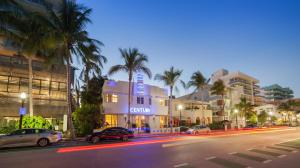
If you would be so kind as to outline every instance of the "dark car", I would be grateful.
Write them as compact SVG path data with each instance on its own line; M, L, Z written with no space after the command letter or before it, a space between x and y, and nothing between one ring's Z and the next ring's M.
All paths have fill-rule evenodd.
M134 137L133 131L131 131L125 128L119 127L110 127L112 128L107 128L99 132L93 133L92 135L88 136L87 140L93 143L96 143L102 140L114 140L129 141L127 140Z

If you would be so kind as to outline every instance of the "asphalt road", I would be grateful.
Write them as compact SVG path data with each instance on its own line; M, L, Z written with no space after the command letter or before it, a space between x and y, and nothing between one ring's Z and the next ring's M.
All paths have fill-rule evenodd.
M176 167L185 168L247 168L263 168L267 167L278 168L300 168L300 140L291 142L286 142L300 138L300 128L293 128L288 130L277 130L264 132L242 133L238 135L198 136L185 136L163 137L140 139L125 143L112 143L108 142L95 145L82 144L72 147L67 147L55 146L43 149L39 148L30 148L10 149L0 150L0 168L33 168L37 167L48 168L52 167L77 168L81 168L85 167L92 168L168 168Z

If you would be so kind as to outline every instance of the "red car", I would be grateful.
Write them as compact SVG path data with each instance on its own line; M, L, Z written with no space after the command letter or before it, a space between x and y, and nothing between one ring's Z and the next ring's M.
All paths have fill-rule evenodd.
M127 140L134 137L134 136L133 132L125 128L119 127L112 127L103 130L99 132L93 133L92 135L88 136L87 140L93 143L97 143L102 140L114 140L129 141Z

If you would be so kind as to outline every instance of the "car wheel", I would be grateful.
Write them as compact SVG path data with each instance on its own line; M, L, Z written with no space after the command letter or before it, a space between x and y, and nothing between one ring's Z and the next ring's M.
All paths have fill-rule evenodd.
M43 147L47 146L49 143L48 139L44 138L43 138L39 140L37 144L39 145L37 146Z
M100 140L100 138L96 136L95 136L93 137L92 138L92 143L94 143L94 144L99 142Z
M128 142L128 136L123 136L122 139L122 141L126 142L127 140Z

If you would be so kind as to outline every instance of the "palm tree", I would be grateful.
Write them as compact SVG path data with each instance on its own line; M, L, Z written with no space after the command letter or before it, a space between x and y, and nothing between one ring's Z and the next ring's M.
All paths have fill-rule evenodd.
M63 59L66 64L67 74L67 94L68 124L68 128L71 132L72 139L74 136L72 120L71 97L71 76L72 70L71 66L73 62L73 58L84 58L86 53L86 49L91 45L97 46L102 45L102 43L94 39L89 38L89 36L86 30L86 25L92 21L89 19L92 9L88 8L81 4L76 3L76 1L72 0L63 0L60 10L56 12L51 8L49 8L50 4L45 6L48 7L47 14L49 18L49 23L51 23L51 27L58 40L57 55Z
M295 115L298 113L295 110L295 108L300 106L300 103L292 100L287 100L289 101L283 102L278 106L279 113L283 114L288 116L289 123L290 125L292 124L291 120L291 116Z
M245 97L241 97L240 101L241 102L235 105L236 107L239 111L239 113L241 117L245 117L246 120L250 118L255 112L253 110L253 106L250 102L249 103Z
M187 86L188 88L193 87L195 88L194 93L199 91L200 90L204 91L204 88L207 86L210 80L211 79L206 79L200 71L197 71L192 74L194 75L192 75L190 80L187 84ZM204 92L201 95L201 101L204 102ZM202 117L204 117L204 113L202 110L203 114ZM202 119L201 122L202 124Z
M33 117L32 82L33 75L32 70L32 60L38 56L46 50L51 48L54 44L54 41L52 40L51 33L44 33L50 31L45 18L40 17L41 13L32 12L23 7L23 6L12 0L13 1L4 1L0 5L4 10L0 12L1 17L0 22L0 37L3 37L11 46L15 48L16 54L20 55L24 57L28 60L28 84L29 114Z
M210 90L211 90L211 94L214 95L216 95L221 96L222 100L222 102L220 104L221 110L221 114L224 118L225 121L224 111L225 105L224 100L225 90L226 88L222 80L218 79L220 80L217 80L217 81L213 83L213 85Z
M121 53L121 57L124 62L124 64L115 65L111 67L108 73L110 75L111 75L120 71L124 71L124 72L128 73L128 83L129 81L128 90L128 110L127 123L128 128L131 128L130 114L131 102L132 82L133 74L139 72L146 74L150 79L152 75L150 69L144 64L148 62L148 57L145 55L139 52L139 50L135 48L130 48L128 49L119 49L120 53Z
M173 127L172 110L172 106L173 90L175 87L175 90L178 90L176 86L176 82L180 80L179 79L183 71L181 70L176 69L172 66L169 70L166 70L162 73L164 74L156 74L154 79L160 81L164 82L165 85L170 87L170 91L168 107L168 111L170 116L169 115L170 120L169 121L171 129L171 134L173 131Z
M101 55L99 49L94 45L90 45L88 46L87 46L86 50L83 51L85 56L83 57L82 58L83 68L80 74L80 78L83 82L87 83L86 84L87 89L89 85L90 74L92 74L94 76L101 75L101 70L103 67L103 63L105 63L107 62L107 58L105 56Z

